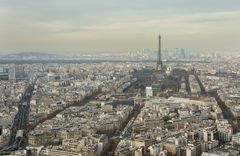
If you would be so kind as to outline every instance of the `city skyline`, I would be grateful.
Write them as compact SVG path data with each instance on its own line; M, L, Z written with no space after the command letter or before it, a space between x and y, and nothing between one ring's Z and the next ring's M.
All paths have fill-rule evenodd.
M105 51L110 52L125 52L137 50L145 48L157 49L157 44L156 40L159 33L163 36L163 49L172 49L182 47L190 49L197 52L208 51L218 51L223 52L230 51L239 52L240 47L239 42L240 32L238 31L240 23L240 2L236 0L230 2L226 0L216 1L207 1L177 0L173 2L169 2L153 0L146 2L142 0L136 1L123 1L109 0L102 2L94 0L88 1L71 1L58 0L35 2L28 0L16 1L18 0L8 1L4 0L0 2L0 32L1 36L0 41L0 54L20 52L21 51L42 51L58 53L63 53L67 52L76 53L87 51L92 51L96 53Z

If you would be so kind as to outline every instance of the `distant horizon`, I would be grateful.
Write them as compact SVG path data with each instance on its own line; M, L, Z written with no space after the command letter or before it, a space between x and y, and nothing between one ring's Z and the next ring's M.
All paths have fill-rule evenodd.
M9 56L14 55L27 55L25 54L34 55L38 54L41 55L45 55L43 54L49 55L53 55L61 57L67 56L71 57L78 56L107 56L105 55L114 56L125 56L129 54L137 54L144 53L144 50L140 50L138 51L130 51L123 53L118 53L105 51L97 52L96 54L96 51L76 52L63 52L45 51L23 51L15 52L1 53L0 51L0 55L6 56L9 55ZM228 51L224 52L218 51L214 51L201 53L189 51L191 53L189 54L198 55L204 55L206 56L214 54L220 55L227 56L235 55L239 57L240 55L240 51ZM165 49L162 52L164 55L168 53L165 52L169 52L169 54L172 54L176 52L177 51L169 51ZM157 54L157 49L155 50L147 49L151 51L149 51L146 53L153 54ZM186 50L188 50L187 48Z
M143 53L144 51L148 51L145 53L156 53L158 52L158 48L157 47L154 49L146 48L134 50L125 50L127 51L121 50L114 51L106 50L88 50L72 51L68 50L64 51L51 51L47 50L43 51L15 51L1 52L0 50L0 55L12 55L24 53L34 53L51 54L65 56L74 55L78 56L85 55L107 55L105 54L114 55L121 55L132 54ZM176 49L184 49L191 53L195 55L200 54L206 55L215 53L220 55L224 55L239 54L240 56L240 50L227 50L223 51L217 50L205 50L199 51L182 47L175 47L177 48L167 49L162 48L162 53L175 53L176 51Z
M163 49L186 48L198 53L220 52L224 53L233 52L240 53L240 34L239 30L240 22L240 0L220 0L199 0L195 1L191 0L177 0L173 1L157 0L148 0L150 1L139 0L127 1L107 0L103 2L96 0L85 1L81 0L77 1L55 0L48 1L16 0L7 1L3 0L0 4L0 54L7 53L15 53L23 51L40 51L59 54L70 53L74 54L89 53L93 53L97 54L105 51L109 53L126 53L130 51L134 52L146 48L157 50L157 40L158 34L162 34Z

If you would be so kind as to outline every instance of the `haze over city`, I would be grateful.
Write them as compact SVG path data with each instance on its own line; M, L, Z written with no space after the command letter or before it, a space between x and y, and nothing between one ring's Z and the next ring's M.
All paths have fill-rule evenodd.
M240 20L240 0L176 0L172 1L160 0L151 0L147 1L143 0L106 0L102 1L96 0L90 0L86 1L80 0L50 0L35 1L29 0L0 0L0 54L34 51L59 53L63 54L67 52L75 54L90 52L96 53L105 52L110 52L114 53L140 50L144 48L148 48L154 50L158 49L156 40L159 33L163 36L163 49L171 49L183 47L196 52L232 52L239 53L240 45L240 34L239 30Z
M11 156L240 156L240 34L239 30L240 22L240 0L88 0L0 0L0 155Z

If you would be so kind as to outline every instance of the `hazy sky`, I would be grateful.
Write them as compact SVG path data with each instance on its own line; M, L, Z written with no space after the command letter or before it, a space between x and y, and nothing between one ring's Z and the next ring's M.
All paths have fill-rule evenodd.
M0 0L0 52L37 51L71 52L86 51L94 51L98 52L103 51L122 52L146 48L157 49L157 35L161 32L163 40L163 47L166 49L172 49L178 47L183 47L195 50L218 50L222 51L229 50L240 50L240 0Z

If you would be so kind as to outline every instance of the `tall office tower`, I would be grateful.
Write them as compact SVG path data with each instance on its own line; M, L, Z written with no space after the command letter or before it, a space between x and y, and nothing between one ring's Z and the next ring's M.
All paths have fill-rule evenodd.
M15 77L18 78L24 78L25 74L24 71L24 67L19 65L17 66L15 66Z
M0 72L4 72L4 67L2 66L0 66Z
M156 70L164 70L163 69L162 57L161 52L161 37L159 34L159 46L157 60ZM159 68L160 65L160 69Z
M16 79L15 72L15 65L9 68L9 80L15 80Z

